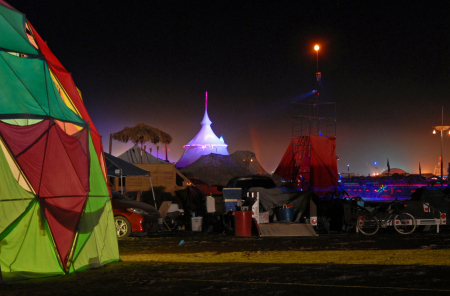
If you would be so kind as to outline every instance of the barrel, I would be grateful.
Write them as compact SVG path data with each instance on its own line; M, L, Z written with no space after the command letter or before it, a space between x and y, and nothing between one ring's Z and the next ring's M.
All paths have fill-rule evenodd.
M234 214L235 224L235 236L246 237L247 237L251 236L252 216L252 211L236 211L232 214Z
M294 221L294 210L293 206L289 205L284 205L283 207L278 209L278 220L281 221Z

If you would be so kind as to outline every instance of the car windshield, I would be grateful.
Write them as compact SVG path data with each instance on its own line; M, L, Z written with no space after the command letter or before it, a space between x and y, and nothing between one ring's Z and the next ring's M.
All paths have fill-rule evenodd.
M130 200L129 198L122 194L118 192L112 192L112 200Z

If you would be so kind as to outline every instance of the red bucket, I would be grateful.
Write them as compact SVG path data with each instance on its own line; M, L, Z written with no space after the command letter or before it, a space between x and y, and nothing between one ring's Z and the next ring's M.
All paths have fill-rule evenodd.
M251 236L252 216L252 211L236 211L233 213L235 217L235 236L247 237Z

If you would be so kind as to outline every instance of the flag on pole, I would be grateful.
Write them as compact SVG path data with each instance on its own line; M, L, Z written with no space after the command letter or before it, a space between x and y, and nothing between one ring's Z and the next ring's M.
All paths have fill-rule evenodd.
M390 169L389 160L387 159L388 175L390 174Z

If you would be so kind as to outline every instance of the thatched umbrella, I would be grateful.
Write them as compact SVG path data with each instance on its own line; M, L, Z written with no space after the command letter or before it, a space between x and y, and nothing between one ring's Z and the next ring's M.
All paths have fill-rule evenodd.
M140 144L142 150L144 143L149 142L154 144L161 143L166 145L166 152L167 150L167 144L170 144L173 138L168 134L156 128L147 125L143 123L140 123L133 127L127 127L121 131L112 134L112 138L119 141L126 143L129 141L133 142L135 144ZM166 161L167 159L167 151L166 153Z

